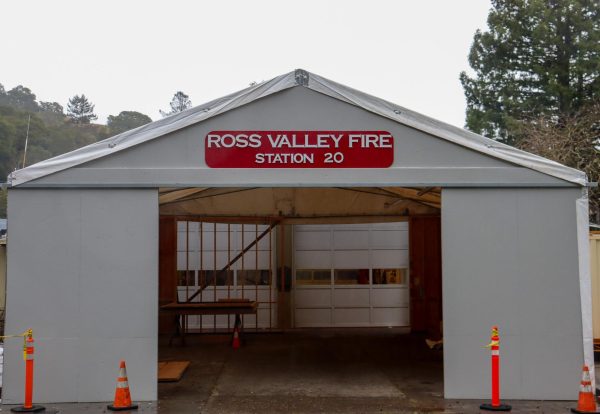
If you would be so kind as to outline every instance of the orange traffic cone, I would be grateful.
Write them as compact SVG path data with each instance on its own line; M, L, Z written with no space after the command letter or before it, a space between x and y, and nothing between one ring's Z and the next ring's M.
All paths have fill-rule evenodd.
M239 349L240 347L240 340L239 335L238 328L239 327L235 326L233 331L233 335L232 348L235 349Z
M133 410L138 408L138 406L132 404L128 382L125 361L120 361L120 367L119 376L117 380L117 385L115 393L114 404L106 407L110 410L115 411Z
M596 403L594 394L592 390L591 380L588 366L584 364L581 383L579 395L578 404L576 409L572 408L571 411L574 413L582 414L597 413Z

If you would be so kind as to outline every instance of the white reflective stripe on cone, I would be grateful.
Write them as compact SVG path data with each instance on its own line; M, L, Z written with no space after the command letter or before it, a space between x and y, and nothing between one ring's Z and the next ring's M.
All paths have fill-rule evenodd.
M499 356L499 350L492 350L491 354L493 355L491 356Z
M128 381L124 380L126 381L119 381L117 384L117 388L128 388Z
M119 373L119 377L124 378L128 377L127 376L126 369L124 368L120 368Z

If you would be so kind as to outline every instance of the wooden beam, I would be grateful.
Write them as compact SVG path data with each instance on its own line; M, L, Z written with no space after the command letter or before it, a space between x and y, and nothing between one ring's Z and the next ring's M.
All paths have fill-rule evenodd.
M186 189L171 190L159 195L159 204L162 204L171 202L176 201L182 198L187 197L208 190L208 188L184 188Z

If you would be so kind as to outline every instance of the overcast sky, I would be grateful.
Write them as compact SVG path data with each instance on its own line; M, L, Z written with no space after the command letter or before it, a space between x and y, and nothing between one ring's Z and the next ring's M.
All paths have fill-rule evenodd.
M100 122L104 123L107 116L125 110L136 110L158 119L160 109L167 109L174 92L181 90L188 94L196 105L246 87L253 81L261 82L299 67L457 126L464 126L465 100L458 77L461 70L468 69L467 55L476 29L485 29L490 0L460 0L262 1L150 1L106 0L94 3L78 0L24 1L3 1L0 5L0 81L7 90L19 84L27 86L43 101L56 101L65 106L70 96L84 93L94 104Z

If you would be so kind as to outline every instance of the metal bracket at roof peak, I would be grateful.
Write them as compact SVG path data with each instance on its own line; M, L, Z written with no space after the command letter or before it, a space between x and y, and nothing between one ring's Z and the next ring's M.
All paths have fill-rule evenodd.
M308 84L309 78L309 74L307 71L300 69L296 69L295 72L295 80L297 85L303 86L307 86Z

